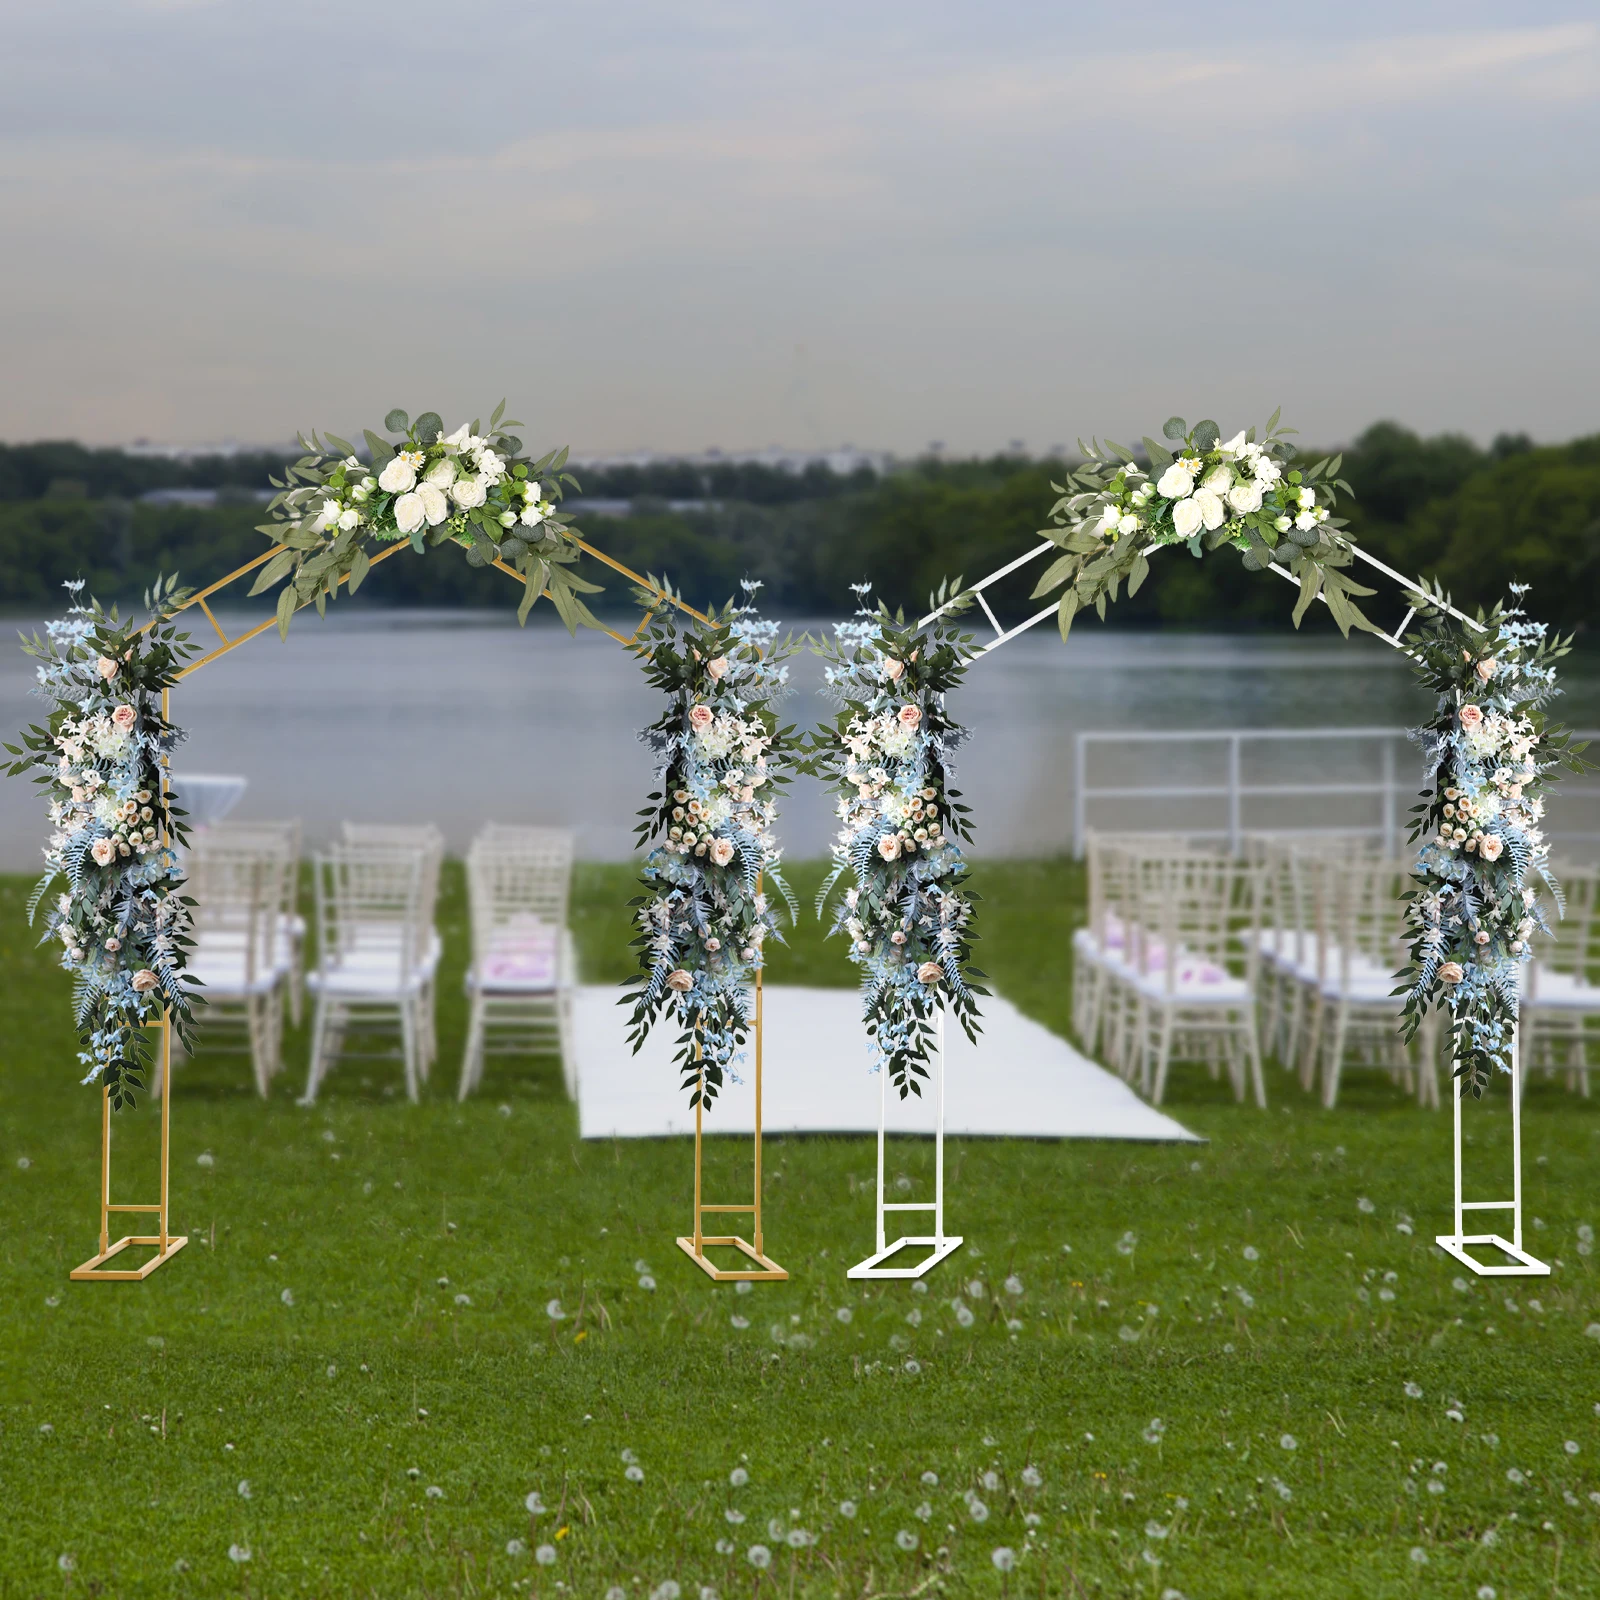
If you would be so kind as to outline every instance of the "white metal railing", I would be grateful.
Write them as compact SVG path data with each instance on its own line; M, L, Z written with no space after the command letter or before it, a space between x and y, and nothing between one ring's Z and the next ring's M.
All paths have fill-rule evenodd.
M1246 817L1247 802L1256 799L1318 801L1334 796L1369 799L1375 803L1370 821L1339 827L1337 831L1367 831L1380 836L1386 854L1400 854L1406 842L1410 808L1421 786L1415 760L1397 759L1397 747L1407 743L1404 729L1390 727L1184 730L1077 733L1073 783L1073 852L1081 859L1092 820L1090 807L1097 802L1119 802L1118 831L1138 831L1138 822L1128 815L1130 803L1161 801L1199 801L1214 808L1202 825L1150 823L1150 829L1224 840L1232 853L1239 852L1246 832L1292 831L1252 825ZM1292 741L1313 744L1364 742L1377 748L1377 776L1365 778L1307 776L1275 781L1245 781L1245 756L1250 746L1279 746ZM1187 746L1196 750L1223 747L1223 781L1170 781L1165 777L1107 784L1090 783L1089 762L1096 747L1125 748L1132 746ZM1564 810L1576 805L1588 828L1549 827L1552 844L1600 846L1600 784L1568 780L1558 789ZM1576 733L1575 739L1600 743L1600 731ZM1306 825L1291 830L1304 833L1318 831L1309 813Z

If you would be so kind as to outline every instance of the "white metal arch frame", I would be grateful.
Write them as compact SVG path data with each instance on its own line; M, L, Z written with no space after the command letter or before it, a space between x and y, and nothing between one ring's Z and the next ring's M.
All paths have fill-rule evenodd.
M1436 1236L1438 1245L1479 1276L1544 1276L1551 1268L1523 1248L1520 1047L1519 1037L1511 1049L1512 1197L1509 1201L1467 1201L1463 1199L1461 1094L1453 1093L1454 1232ZM886 1203L884 1187L887 1097L881 1094L877 1160L876 1252L848 1272L850 1278L902 1278L919 1277L961 1245L963 1237L944 1233L944 1018L940 1013L934 1074L936 1117L935 1201L931 1203ZM1057 613L1056 601L1008 630L999 622L984 592L1004 578L1061 547L1046 539L1033 549L992 572L919 620L922 628L972 596L994 630L994 637L975 650L973 660L979 660ZM1406 577L1350 540L1340 540L1352 556L1399 584L1408 602L1407 612L1391 634L1374 628L1375 635L1410 658L1414 656L1403 640L1424 594L1421 583ZM886 1214L891 1211L933 1211L933 1234L904 1236L891 1243L886 1238ZM1466 1234L1464 1213L1470 1210L1511 1212L1511 1238L1495 1233ZM928 1247L932 1253L912 1267L892 1267L883 1263L907 1246ZM1508 1264L1484 1265L1468 1252L1471 1245L1492 1245L1511 1259ZM1484 624L1431 595L1426 602L1480 633L1486 631ZM1274 563L1268 569L1299 588L1301 580ZM1142 553L1147 557L1166 547L1152 544Z

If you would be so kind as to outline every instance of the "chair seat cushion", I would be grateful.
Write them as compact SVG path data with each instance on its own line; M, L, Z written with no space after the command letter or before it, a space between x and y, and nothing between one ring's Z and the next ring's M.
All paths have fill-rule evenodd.
M205 999L214 1001L261 996L270 993L277 985L282 975L281 969L270 967L259 969L247 980L242 952L236 959L229 960L225 952L218 952L212 958L198 961L191 960L180 980L184 989Z
M1154 1000L1172 999L1187 1004L1242 1005L1252 1003L1252 993L1248 983L1231 975L1213 963L1180 956L1169 992L1166 972L1162 970L1137 977L1134 982L1141 995Z

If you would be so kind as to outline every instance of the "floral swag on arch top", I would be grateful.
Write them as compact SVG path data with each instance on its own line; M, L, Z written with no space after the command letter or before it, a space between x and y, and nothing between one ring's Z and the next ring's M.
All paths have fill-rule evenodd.
M657 758L657 789L637 831L642 845L655 841L641 872L646 894L635 899L639 968L620 1004L632 1006L629 1039L637 1053L659 1015L672 1014L681 1029L676 1057L691 1106L710 1105L741 1056L751 1020L751 988L764 963L765 940L780 936L768 885L796 910L779 869L781 854L773 835L779 790L790 781L795 749L791 728L780 728L773 706L787 691L788 645L778 643L778 623L761 619L749 602L759 584L745 583L746 604L730 604L701 624L682 618L656 595L638 592L650 615L638 644L648 682L670 696L667 711L640 735Z
M1064 639L1078 610L1092 604L1102 618L1124 582L1132 595L1148 576L1148 557L1163 546L1184 545L1196 557L1227 544L1239 552L1247 571L1277 570L1301 589L1293 615L1296 626L1319 595L1346 637L1353 627L1379 635L1411 656L1420 682L1436 696L1436 717L1413 736L1423 745L1427 783L1411 837L1422 842L1408 895L1412 960L1398 975L1404 1036L1413 1038L1430 1007L1448 1017L1461 1092L1481 1096L1496 1071L1510 1072L1518 1009L1518 968L1532 958L1534 935L1550 931L1534 880L1545 883L1558 913L1562 904L1541 826L1546 792L1561 768L1587 769L1565 729L1548 723L1545 709L1558 692L1553 663L1567 653L1571 639L1552 639L1521 610L1522 586L1513 586L1513 602L1471 619L1453 608L1443 592L1398 576L1421 628L1402 644L1404 621L1391 637L1367 619L1353 599L1375 593L1348 576L1358 552L1334 511L1338 494L1350 494L1336 455L1301 466L1275 411L1259 440L1253 427L1223 442L1216 423L1168 419L1161 441L1142 439L1148 466L1114 441L1079 443L1086 462L1060 486L1045 536L1064 550L1035 585L1035 598L1061 590L1056 613Z

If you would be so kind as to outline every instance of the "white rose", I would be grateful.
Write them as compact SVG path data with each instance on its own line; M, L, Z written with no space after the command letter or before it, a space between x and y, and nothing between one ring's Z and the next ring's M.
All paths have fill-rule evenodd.
M1203 487L1220 495L1225 493L1235 480L1232 470L1228 465L1219 464L1210 471L1203 480Z
M1173 507L1173 519L1176 530L1183 538L1188 538L1199 532L1202 525L1202 513L1195 497L1178 500Z
M462 509L471 509L482 506L485 502L487 491L483 479L476 477L459 479L451 486L451 495Z
M435 485L425 483L419 487L417 493L421 500L427 522L431 525L436 525L444 521L449 514L449 503L444 493Z
M455 463L447 457L438 461L426 475L425 481L440 489L448 492L456 480L457 474Z
M459 449L463 446L469 437L468 425L464 424L453 433L445 437L442 442L447 448Z
M1242 429L1234 438L1221 445L1220 449L1223 454L1230 457L1238 457L1247 450L1246 431Z
M1274 524L1275 530L1281 533L1288 531L1292 525L1291 519L1286 515L1280 515L1275 519Z
M1162 475L1156 486L1159 493L1169 499L1181 499L1187 497L1193 489L1193 474L1183 461L1175 461Z
M1298 492L1299 505L1303 508L1308 509L1316 505L1316 495L1314 489L1307 487L1302 487Z
M360 520L358 511L352 507L341 512L337 524L340 530L347 531L357 526Z
M538 526L543 520L543 513L539 505L531 499L523 508L520 519L523 525L530 526Z
M1115 504L1108 503L1103 508L1097 530L1102 533L1110 533L1115 531L1121 516L1119 508Z
M387 493L403 494L415 488L417 477L414 464L397 454L384 467L378 478L378 486Z
M1227 501L1234 511L1243 514L1253 513L1260 509L1262 502L1262 490L1258 482L1246 481L1241 480L1228 490Z
M422 527L426 518L421 494L415 492L410 492L400 496L393 505L393 512L397 526L401 532L409 535Z
M1126 535L1135 531L1139 528L1140 524L1138 517L1132 513L1121 516L1117 524L1117 533Z
M532 502L544 499L542 484L537 480L529 478L522 485L525 497Z
M1200 488L1192 498L1199 511L1205 527L1209 530L1214 530L1222 525L1226 515L1224 504L1219 494L1208 488Z
M1294 518L1294 526L1301 531L1308 531L1316 525L1316 518L1313 511L1303 511Z
M324 501L317 516L312 525L314 532L326 531L337 523L341 508L337 500L330 499Z

